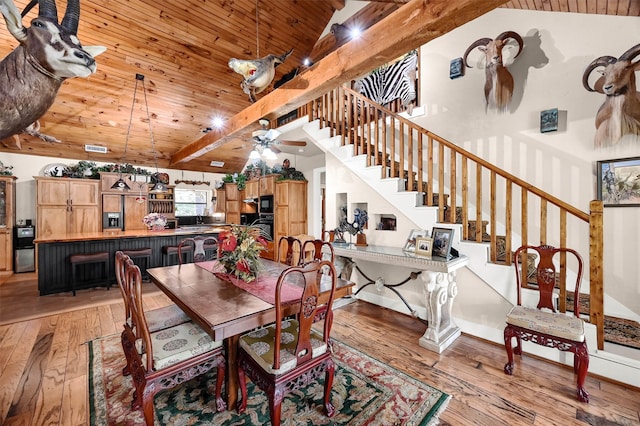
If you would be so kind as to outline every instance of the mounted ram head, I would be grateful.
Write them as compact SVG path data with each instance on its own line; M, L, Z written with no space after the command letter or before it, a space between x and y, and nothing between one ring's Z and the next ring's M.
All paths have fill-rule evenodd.
M522 52L523 46L523 40L520 35L513 31L506 31L498 35L495 39L483 38L477 40L469 46L464 54L463 59L465 66L471 68L467 60L468 55L476 48L483 52L485 56L485 84L484 89L487 108L495 109L502 111L506 110L511 100L514 87L514 81L512 76L503 63L502 50L511 38L517 42L519 47L514 59Z
M0 11L4 17L8 30L20 44L0 62L0 140L21 132L41 117L51 107L63 80L74 77L87 77L97 71L94 57L107 50L100 46L88 46L83 48L77 36L80 9L78 0L68 0L64 17L59 25L55 0L34 0L25 8L24 15L37 3L39 7L39 14L31 23L31 27L27 28L22 25L22 16L12 0L0 0Z
M596 147L602 147L616 144L624 135L629 134L640 136L640 92L636 91L636 83L635 72L640 71L640 61L632 62L640 53L640 43L630 48L618 58L611 56L602 56L593 60L586 69L583 75L583 85L588 91L601 93L606 95L605 101L600 107L596 116L596 133L594 142ZM589 84L589 78L592 72L599 67L603 67L602 76L597 79L592 89Z

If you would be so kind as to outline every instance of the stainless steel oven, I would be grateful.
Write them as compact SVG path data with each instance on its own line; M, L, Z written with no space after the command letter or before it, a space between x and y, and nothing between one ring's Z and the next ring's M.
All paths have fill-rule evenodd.
M259 197L259 213L262 214L273 214L274 212L274 199L273 195L265 195Z
M269 241L273 241L274 235L274 218L272 214L265 214L260 216L260 218L255 221L252 225L261 229L261 235Z

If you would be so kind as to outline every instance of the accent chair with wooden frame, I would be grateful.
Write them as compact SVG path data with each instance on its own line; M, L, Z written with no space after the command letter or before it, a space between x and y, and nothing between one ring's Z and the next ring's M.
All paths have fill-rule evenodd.
M299 264L300 260L300 255L302 252L302 244L300 240L295 237L291 236L281 236L278 242L276 259L279 263L283 263L289 266L295 266Z
M167 306L151 310L145 311L145 316L150 333L168 328L191 321L187 314L175 304L172 304ZM131 310L129 305L130 301L128 285L125 274L125 264L131 258L122 251L116 251L115 256L115 266L116 280L124 301L125 313L125 324L131 327ZM129 361L127 358L127 364L123 369L123 375L130 375L129 366ZM124 329L121 335L121 339L126 338ZM125 344L124 339L122 343L124 348Z
M193 262L196 263L216 259L218 256L218 240L212 236L198 236L191 238L186 238L180 241L178 248L178 261L181 265L183 261L182 251L186 249L187 252L193 254ZM214 254L208 258L207 256L207 252L214 252Z
M567 248L556 248L548 245L536 246L525 245L517 249L513 256L516 273L517 295L517 303L508 314L506 320L507 324L504 330L504 338L508 361L504 368L505 374L512 375L514 367L514 353L522 356L522 340L530 341L540 345L574 353L574 371L577 375L577 398L582 402L589 402L589 395L584 387L589 365L589 354L586 341L584 322L580 317L579 292L583 268L582 258L575 250ZM572 314L559 312L554 303L554 289L558 275L553 260L556 253L560 253L560 266L566 270L566 254L573 254L577 260L577 270L574 290L575 294ZM523 266L523 262L528 262L527 250L533 250L540 256L535 272L539 296L538 303L536 308L522 306L522 282L526 282L530 269ZM512 338L516 338L517 346L512 348Z
M140 269L129 259L125 264L125 275L130 298L131 318L131 326L125 325L124 351L129 361L134 390L132 408L142 408L147 426L154 425L154 396L157 392L174 387L217 367L217 374L215 391L216 411L222 411L227 408L222 396L222 386L224 382L226 365L221 341L215 342L197 323L189 322L155 332L150 332L143 308Z
M304 254L304 258L300 263L305 263L309 261L315 261L328 260L332 263L334 263L335 255L332 243L318 239L314 240L308 240L303 243L302 248L302 253Z
M252 331L240 337L238 357L238 375L242 398L238 405L238 412L242 414L246 410L247 398L246 375L268 395L271 425L280 426L281 412L281 404L286 394L308 385L313 380L324 374L324 408L328 417L333 416L335 410L330 400L335 368L330 349L330 334L333 315L331 309L334 300L337 277L334 265L326 260L288 268L280 274L276 289L276 323ZM281 302L282 286L294 281L304 288L299 308L294 318L285 316L285 307ZM327 279L331 279L331 291L326 305L318 305L320 282ZM317 310L323 307L328 313L320 327L312 328ZM328 268L329 274L323 274Z

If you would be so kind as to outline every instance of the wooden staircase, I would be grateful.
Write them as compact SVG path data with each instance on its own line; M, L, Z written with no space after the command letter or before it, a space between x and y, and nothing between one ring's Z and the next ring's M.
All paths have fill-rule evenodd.
M310 122L317 120L321 129L328 128L332 137L339 137L341 145L351 147L354 156L365 155L367 166L381 166L381 178L399 178L403 180L405 191L415 191L421 194L422 205L437 208L438 223L460 225L462 240L489 244L489 262L506 265L512 264L511 254L516 247L527 244L549 244L561 247L572 247L583 253L588 253L589 306L589 321L596 326L598 349L604 349L603 235L602 202L597 200L591 201L589 213L582 211L486 161L345 87L339 87L299 109L299 116L307 114ZM567 302L566 276L559 276L560 295L559 308L563 312L570 306ZM579 246L588 240L586 248Z

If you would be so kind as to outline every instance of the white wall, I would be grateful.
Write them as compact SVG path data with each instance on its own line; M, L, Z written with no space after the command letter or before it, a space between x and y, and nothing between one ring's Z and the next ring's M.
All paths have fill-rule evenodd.
M418 124L451 141L584 211L589 211L589 202L596 198L595 162L601 160L640 156L640 137L627 137L615 146L594 149L595 115L605 96L587 91L582 85L582 75L588 64L597 57L607 55L618 57L640 41L640 18L497 9L423 46L421 50L421 103L426 109L426 116L414 118ZM604 212L605 246L604 282L607 294L635 312L640 314L640 257L640 207L606 207ZM524 38L525 48L509 68L514 77L516 87L510 110L503 114L485 112L484 85L485 71L477 68L478 53L469 55L474 68L466 68L466 76L453 80L449 79L449 61L462 55L471 43L482 37L493 37L506 30L514 30ZM560 110L559 130L551 133L539 133L540 111L556 107ZM508 54L513 57L514 46Z

